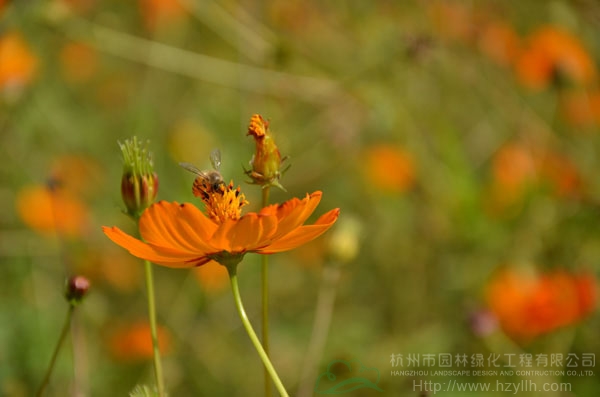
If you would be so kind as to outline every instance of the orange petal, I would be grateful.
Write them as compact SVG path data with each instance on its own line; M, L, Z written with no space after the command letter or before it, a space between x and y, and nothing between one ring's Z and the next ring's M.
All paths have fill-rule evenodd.
M255 213L249 213L241 218L231 230L229 238L233 252L239 252L252 250L259 246L264 245L264 241L270 237L277 229L277 219L275 215L267 216L259 215Z
M218 227L218 225L207 217L206 217L202 211L192 204L188 203L184 203L180 205L181 217L191 226L192 226L199 238L208 242Z
M195 214L191 216L189 215L195 211L201 213L197 208L189 204L178 204L177 202L169 203L165 201L161 201L151 206L145 211L140 220L140 232L143 238L150 244L163 247L170 247L190 253L203 253L216 251L208 242L208 238L206 235L206 223L214 224L202 215ZM194 222L198 222L191 225L189 218Z
M278 211L279 222L277 231L274 237L275 239L284 236L303 224L314 211L321 200L322 192L318 191L306 196L303 200L299 201L290 200L282 205Z
M306 225L297 228L291 232L263 249L256 251L263 254L268 254L290 250L302 245L318 237L330 228L337 219L339 215L339 209L334 209L321 216L314 225Z
M103 227L104 232L113 242L129 251L133 255L139 258L148 260L154 263L170 267L175 267L179 268L197 266L206 263L209 259L199 253L191 253L193 254L179 252L163 247L156 247L145 243L125 233L116 227Z
M210 242L212 246L214 246L217 251L225 251L232 252L231 247L231 243L229 239L231 232L232 228L234 228L237 222L236 220L226 219L223 223L219 224L217 229L211 238Z
M179 207L178 203L172 203L176 205L175 212L170 203L165 201L161 201L149 207L144 213L140 220L140 230L143 237L148 243L160 246L179 248L185 251L193 251L194 248L183 238L179 234L176 227L173 222L176 215L177 208Z
M249 250L253 250L257 248L266 246L272 241L273 237L277 231L278 227L278 221L276 216L259 216L259 220L263 226L260 229L261 233L257 237L255 242L252 247L249 247Z
M258 236L262 234L262 225L259 219L259 215L254 213L249 213L238 220L233 227L229 230L228 237L231 247L234 252L240 252L244 251L255 242Z

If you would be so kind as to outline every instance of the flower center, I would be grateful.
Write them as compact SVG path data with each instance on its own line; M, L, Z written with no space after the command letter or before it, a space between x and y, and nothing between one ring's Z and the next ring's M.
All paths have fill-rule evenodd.
M221 184L218 189L214 189L208 192L202 199L205 204L207 215L214 221L218 223L224 223L227 219L236 220L241 217L241 208L250 203L245 199L245 195L241 191L240 186L234 189L232 180L228 185Z

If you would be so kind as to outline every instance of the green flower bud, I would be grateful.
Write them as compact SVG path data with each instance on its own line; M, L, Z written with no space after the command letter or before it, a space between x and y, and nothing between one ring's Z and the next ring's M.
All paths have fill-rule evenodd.
M146 147L142 147L135 136L132 140L127 140L123 143L119 143L122 152L124 165L121 183L121 191L122 197L127 209L127 214L138 220L144 210L150 206L156 198L159 184L157 175L153 170L153 165L152 156Z

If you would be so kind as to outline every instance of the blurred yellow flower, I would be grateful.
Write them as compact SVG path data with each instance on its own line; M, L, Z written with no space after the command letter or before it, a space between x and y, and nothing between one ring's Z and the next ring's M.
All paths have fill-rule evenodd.
M183 119L176 122L168 132L167 145L168 152L175 161L180 162L186 162L194 164L202 164L210 155L212 148L219 146L215 140L215 133L207 129L199 123L190 119Z

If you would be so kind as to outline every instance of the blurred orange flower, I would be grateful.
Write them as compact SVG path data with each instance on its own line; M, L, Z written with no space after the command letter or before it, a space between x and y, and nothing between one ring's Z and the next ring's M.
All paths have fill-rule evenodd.
M460 2L434 1L429 3L428 9L430 17L436 29L443 38L465 42L469 41L474 37L475 27L473 16L473 11Z
M229 278L227 270L225 267L213 262L210 262L193 270L196 278L205 291L209 293L217 293L229 286Z
M366 163L365 172L365 179L376 187L383 190L396 193L401 193L409 189L414 185L415 179L415 166L411 155L403 149L395 146L382 144L368 148L364 154Z
M63 74L68 81L77 83L89 80L96 72L98 67L98 54L95 48L83 42L71 42L64 45L60 52L60 60Z
M117 360L129 362L136 361L142 361L153 357L153 348L150 325L146 322L138 322L119 327L110 335L108 343L110 352ZM171 351L171 336L167 329L159 325L157 328L157 334L159 349L163 355Z
M526 47L515 64L516 72L519 81L525 86L532 89L542 89L548 86L558 76L565 77L572 83L583 85L588 84L595 80L597 72L593 61L577 37L559 27L551 26L543 26L528 37Z
M566 121L572 125L580 127L588 127L596 125L600 125L600 91L594 91L589 92L583 91L575 91L561 95L560 102L561 114Z
M235 257L239 258L249 252L268 254L290 250L316 238L329 229L338 218L339 209L334 209L324 214L312 225L303 225L321 200L322 192L316 192L308 195L302 200L295 198L279 205L271 205L262 209L257 213L251 213L241 216L241 207L246 201L237 189L233 189L231 183L226 190L211 192L210 197L206 199L208 218L193 204L161 201L150 206L142 215L139 222L140 233L144 241L139 240L125 233L116 227L103 227L104 232L112 241L126 249L133 255L167 267L186 268L203 265L213 260L224 264L223 260Z
M519 143L508 143L499 149L494 158L492 168L494 183L499 185L507 196L514 198L520 195L526 188L530 184L535 181L537 177L536 160L531 149Z
M483 29L479 38L479 47L482 52L493 61L502 66L509 66L514 62L518 54L520 45L520 40L517 34L512 27L507 22L501 21L493 21L486 25Z
M92 10L96 4L97 0L56 0L57 2L62 3L63 6L66 7L73 12L80 14L84 14Z
M565 197L580 197L583 192L583 182L579 170L569 157L555 152L548 151L543 155L540 167L540 173L544 181L548 183L552 189L552 192L558 196Z
M142 277L142 268L137 260L123 251L115 252L109 249L105 249L99 256L100 260L96 270L104 280L105 280L116 289L123 292L132 292L136 290L141 283Z
M38 60L32 52L20 33L16 32L10 32L3 34L0 38L0 89L5 90L19 89L29 84L34 77L38 66Z
M487 288L486 294L489 307L498 319L501 326L507 335L520 342L527 342L538 336L555 330L561 327L575 324L595 309L596 303L596 281L593 275L585 273L579 274L570 274L563 270L557 270L542 274L522 272L511 269L502 269L491 281Z
M521 200L529 190L532 187L538 182L538 155L533 153L533 150L523 143L517 142L509 142L499 149L492 160L492 179L491 184L485 192L485 204L490 213L495 215L504 214L507 209L516 209L515 205L521 203Z
M315 3L310 1L298 0L275 0L268 3L268 13L270 21L280 29L292 32L295 34L303 34L311 30L310 24L319 20L320 15Z
M87 223L88 214L86 206L75 196L63 189L55 188L51 188L45 185L32 185L21 189L16 198L16 204L19 215L25 224L34 230L41 233L57 233L69 236L77 236L82 232Z
M180 21L186 14L185 8L181 4L179 0L139 0L140 11L146 27L151 31L153 31L161 27Z
M583 180L578 169L569 157L546 148L534 149L516 141L505 145L499 150L493 160L492 170L493 178L491 191L492 195L492 208L499 209L515 203L532 187L538 187L545 184L550 188L551 193L557 196L577 198L583 194L584 185Z
M50 167L50 179L53 183L57 184L59 188L67 190L75 194L85 196L93 196L104 182L102 171L102 166L91 157L80 154L71 154L61 156L55 159Z

